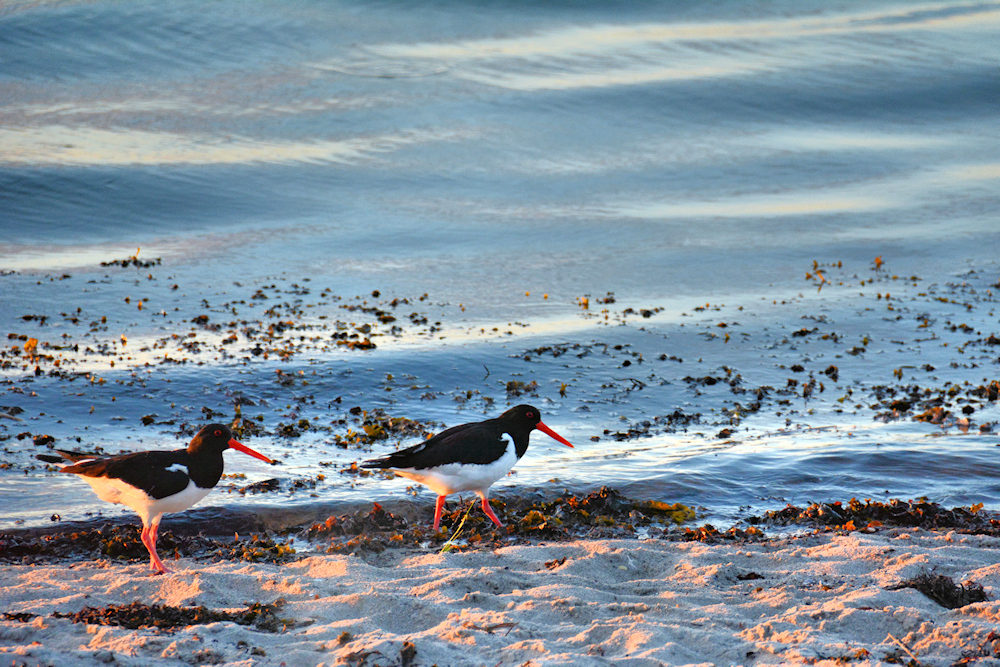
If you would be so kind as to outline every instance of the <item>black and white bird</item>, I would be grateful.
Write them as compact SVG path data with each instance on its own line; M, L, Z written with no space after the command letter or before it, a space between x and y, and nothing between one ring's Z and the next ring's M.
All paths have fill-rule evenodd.
M220 480L224 467L223 452L230 447L273 465L273 460L236 441L229 427L221 424L212 424L202 428L194 437L186 449L139 452L108 457L57 450L59 456L40 454L37 459L60 466L61 472L76 474L89 483L100 499L108 502L126 505L138 514L143 524L141 538L150 555L151 568L158 574L169 572L155 551L159 525L163 514L184 511L205 497Z
M438 494L433 529L438 531L446 496L455 492L474 491L482 500L482 509L498 527L504 526L490 507L487 494L490 486L508 473L528 449L530 431L537 429L569 447L573 445L542 422L539 411L531 405L518 405L494 419L455 426L439 433L417 445L361 464L363 468L389 469L399 475L425 485Z

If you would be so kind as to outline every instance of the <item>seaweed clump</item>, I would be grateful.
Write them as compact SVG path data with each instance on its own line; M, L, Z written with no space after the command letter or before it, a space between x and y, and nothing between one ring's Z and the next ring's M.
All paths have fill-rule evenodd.
M275 564L279 564L291 561L297 558L295 549L286 542L278 542L266 535L253 534L247 539L236 539L231 542L221 542L217 540L210 540L216 546L206 555L230 561L265 562Z
M944 575L934 575L924 572L913 578L905 580L895 585L888 587L887 590L899 590L905 588L914 588L938 604L948 609L956 609L971 604L989 600L982 585L972 581L967 581L962 584L956 584L954 580Z
M924 499L905 501L894 499L884 502L852 498L846 505L839 501L831 503L813 503L804 508L788 504L784 509L766 512L763 517L750 517L748 523L774 525L817 524L827 529L852 531L865 529L872 531L880 527L917 527L928 530L956 530L967 533L1000 536L1000 521L981 512L982 503L968 508L957 507L949 510L936 503Z
M765 533L754 525L745 530L735 526L725 531L720 531L711 524L705 524L695 529L686 528L680 536L684 541L698 541L711 544L723 542L744 542L763 541L766 537Z
M378 441L393 438L400 441L406 438L418 437L422 439L429 437L431 429L437 425L431 421L424 422L403 417L395 417L388 414L381 408L376 408L370 411L364 410L359 407L353 407L350 412L360 424L360 429L356 430L349 428L346 435L334 434L334 444L341 449L348 449L353 445L359 447L366 447L372 445Z
M0 534L0 561L10 562L43 557L47 559L107 557L124 560L144 560L150 555L141 542L138 527L134 525L105 526L93 529L37 535ZM179 556L190 556L200 551L197 545L199 538L176 536L168 531L160 535L158 546L161 553Z
M509 524L498 532L525 537L538 537L571 539L579 537L617 537L634 535L638 528L659 524L677 524L693 519L696 513L690 508L678 503L670 504L659 501L636 501L625 497L613 489L606 486L584 497L573 495L560 497L550 502L531 502L526 499L516 498L510 501L493 500L493 505ZM450 513L449 519L453 522L463 513L460 509ZM485 523L486 519L481 518L479 523Z
M359 511L349 515L331 516L323 523L316 523L307 529L306 536L310 539L328 539L332 542L327 549L328 553L339 552L353 553L359 551L369 551L377 553L384 551L388 543L400 546L405 542L414 545L418 543L421 535L414 536L408 529L408 523L405 518L394 515L386 510L378 503L373 503L373 508L367 512ZM406 539L402 533L410 533L410 539ZM387 539L379 537L389 532ZM336 539L347 537L346 541Z
M20 562L37 560L84 559L104 557L124 561L144 561L150 556L141 541L139 527L131 524L76 531L38 535L0 534L0 562ZM160 534L158 542L159 551L165 557L219 558L223 560L280 563L296 559L295 550L286 543L280 543L268 536L255 534L245 539L221 540L200 536L183 536L167 531Z
M161 258L155 258L151 260L141 260L138 258L139 250L138 248L135 255L122 259L118 259L99 263L103 267L119 266L123 269L132 266L139 268L148 268L161 265Z
M641 437L647 437L660 432L672 433L681 430L686 430L689 425L701 423L701 413L686 414L676 409L673 413L659 416L630 425L627 430L613 432L609 429L604 429L604 434L619 442Z
M956 411L968 416L973 414L984 403L993 403L1000 399L1000 381L995 380L976 386L967 383L963 386L947 382L941 388L922 387L916 384L897 386L878 385L872 388L877 401L873 408L886 410L875 415L876 420L887 422L908 416L916 421L939 425L946 425L956 418ZM980 431L989 431L989 426L985 424L980 426ZM965 403L964 407L959 408L959 403Z
M280 599L272 604L255 603L248 605L246 609L233 612L211 610L203 606L193 607L178 607L167 605L149 605L136 601L126 605L108 605L104 607L85 607L78 612L55 612L51 615L56 618L68 618L74 623L85 623L91 625L119 626L131 629L150 627L165 629L226 621L268 632L278 632L289 626L294 625L293 621L278 618L277 613L286 603Z
M310 539L329 539L328 552L384 551L388 547L415 546L427 543L440 544L449 541L449 534L462 525L461 537L465 544L452 544L453 550L504 539L507 545L510 537L527 539L539 538L565 540L587 537L634 537L641 527L671 526L693 520L695 511L680 503L670 504L659 501L637 501L626 498L613 489L603 488L586 496L567 495L548 502L535 502L519 496L508 500L491 498L491 506L506 525L501 528L495 526L476 506L479 502L453 504L442 512L442 529L436 533L424 525L410 525L406 519L392 514L376 503L371 511L329 518L308 528L305 535Z

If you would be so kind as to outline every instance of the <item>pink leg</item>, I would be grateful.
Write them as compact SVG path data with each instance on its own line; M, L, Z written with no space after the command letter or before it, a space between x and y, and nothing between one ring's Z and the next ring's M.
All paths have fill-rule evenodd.
M147 551L150 551L150 544L149 527L144 524L140 534L141 540L143 544L147 549Z
M435 532L439 529L441 517L445 502L446 496L442 495L439 495L436 502L436 506L435 513L433 529Z
M143 542L150 554L150 567L158 574L163 574L169 572L158 556L156 549L156 543L158 536L158 521L148 526L144 526L141 536Z
M484 511L491 520L495 523L497 527L504 527L504 525L497 517L491 508L486 494L482 492L478 492L482 500L482 506Z
M151 554L152 552L150 545L150 527L144 524L140 534L141 540L143 544L147 549Z

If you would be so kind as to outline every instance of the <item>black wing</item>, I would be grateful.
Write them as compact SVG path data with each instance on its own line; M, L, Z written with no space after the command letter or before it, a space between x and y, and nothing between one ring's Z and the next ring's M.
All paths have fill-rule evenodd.
M361 468L404 468L425 469L453 463L489 464L500 458L506 450L507 444L501 437L500 431L490 422L479 422L456 426L441 432L419 444L393 453L387 456L362 463Z
M62 472L72 473L90 477L106 477L118 479L145 492L154 499L161 499L180 492L187 488L191 476L184 470L190 470L191 460L184 449L174 451L161 451L141 452L92 461L86 461L62 468Z

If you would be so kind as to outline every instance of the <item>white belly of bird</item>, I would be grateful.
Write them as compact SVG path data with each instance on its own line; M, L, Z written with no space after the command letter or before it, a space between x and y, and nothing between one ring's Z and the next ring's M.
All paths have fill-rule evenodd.
M484 492L495 482L506 475L518 461L513 440L505 433L503 437L507 444L506 450L500 458L490 464L473 464L451 463L431 469L393 469L397 474L425 485L440 496L465 491L477 491Z
M98 497L107 502L126 505L134 510L146 523L163 514L184 511L205 497L212 490L198 487L193 481L189 481L188 487L179 493L160 499L153 498L143 491L114 478L105 478L81 477L91 485Z

